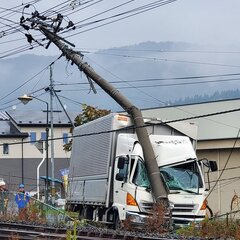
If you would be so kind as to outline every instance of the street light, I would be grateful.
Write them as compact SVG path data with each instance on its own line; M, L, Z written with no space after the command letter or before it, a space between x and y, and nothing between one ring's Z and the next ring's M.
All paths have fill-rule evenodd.
M49 190L48 181L48 150L48 146L49 130L48 126L49 122L48 117L49 107L48 102L45 101L39 98L32 96L30 96L26 94L24 94L24 95L17 98L25 105L31 101L31 100L36 99L46 104L47 106L47 111L46 128L46 141L45 145L46 157L46 197L45 202L48 203L48 188Z

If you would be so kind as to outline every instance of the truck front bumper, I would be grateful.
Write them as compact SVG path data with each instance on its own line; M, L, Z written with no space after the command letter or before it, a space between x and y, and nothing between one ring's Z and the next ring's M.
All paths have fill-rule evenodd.
M174 215L176 216L172 216L172 218L170 221L173 226L179 228L177 227L181 227L189 225L193 222L197 223L200 222L205 219L205 216L180 216ZM126 215L126 219L129 219L131 223L135 226L142 226L147 220L147 219L151 216L147 214L143 214L135 212L127 211ZM166 219L168 218L167 216Z
M145 223L147 218L150 216L134 212L127 211L126 215L126 219L130 219L131 223L133 223L135 225L141 225Z

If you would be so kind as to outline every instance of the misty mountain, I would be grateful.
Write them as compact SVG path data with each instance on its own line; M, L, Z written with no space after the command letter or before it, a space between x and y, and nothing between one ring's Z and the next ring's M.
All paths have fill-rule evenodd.
M233 73L237 73L236 62L240 60L237 54L220 54L216 51L210 51L208 47L185 43L165 42L145 42L134 45L121 47L92 52L83 52L85 55L83 59L91 65L97 73L110 82L132 101L136 105L142 108L162 106L182 100L194 98L194 96L211 96L217 91L224 91L238 89L239 83L237 77L224 76L212 76ZM7 59L0 60L1 82L1 109L4 110L18 103L17 97L26 93L33 93L37 96L43 94L42 99L46 95L44 90L49 84L49 79L50 71L47 67L50 63L56 60L59 56L42 56L29 54ZM96 85L97 94L93 94L91 90L87 79L80 71L63 57L53 64L53 78L56 90L62 90L58 93L63 102L69 109L80 110L80 104L84 103L107 109L118 110L122 109ZM36 104L39 108L39 103L35 103L29 106L31 109Z
M235 90L234 90L220 91L222 92L217 91L210 95L206 94L200 95L195 95L192 97L186 96L188 97L178 99L173 102L169 101L168 105L181 105L197 103L207 102L211 101L215 101L233 99L239 99L240 97L240 90L238 89Z

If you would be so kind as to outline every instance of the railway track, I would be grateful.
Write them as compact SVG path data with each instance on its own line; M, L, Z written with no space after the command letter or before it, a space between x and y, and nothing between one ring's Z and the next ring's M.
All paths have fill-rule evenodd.
M72 236L71 240L75 238L68 232L66 228L56 228L47 226L33 225L14 223L5 223L0 222L0 239L26 240L35 239L33 240L57 239L61 240L62 239L67 239L67 236ZM76 238L74 239L81 240L111 240L115 239L124 240L168 240L173 238L160 237L138 236L134 234L124 233L119 233L112 231L113 232L95 231L87 229L76 230Z

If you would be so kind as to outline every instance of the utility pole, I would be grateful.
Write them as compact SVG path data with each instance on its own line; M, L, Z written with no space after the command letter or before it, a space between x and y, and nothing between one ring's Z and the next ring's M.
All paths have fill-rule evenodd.
M53 85L52 70L52 63L50 66L50 83L49 87L50 97L50 116L51 126L50 124L51 132L51 168L52 178L51 191L51 195L52 205L54 205L55 201L55 169L54 152L54 140L53 121L53 95L54 89Z
M77 65L79 69L85 73L87 77L91 79L105 91L109 95L121 106L123 107L132 118L133 121L136 128L136 132L140 143L142 147L147 170L148 172L149 178L154 196L157 202L163 202L166 204L168 204L167 190L161 178L160 172L156 161L154 152L148 135L147 130L144 126L145 125L141 111L135 106L113 86L104 79L99 75L86 63L82 59L82 55L74 50L68 48L68 46L64 44L56 34L51 32L41 25L38 26L45 36L59 48L67 59L72 61L73 63Z

